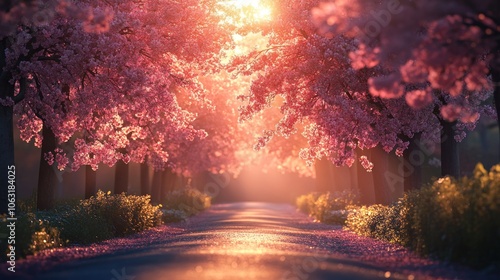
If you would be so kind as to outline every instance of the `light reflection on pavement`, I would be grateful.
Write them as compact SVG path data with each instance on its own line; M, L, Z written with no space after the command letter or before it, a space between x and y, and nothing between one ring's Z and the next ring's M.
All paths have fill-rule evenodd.
M339 227L317 224L295 210L292 205L262 203L234 203L218 205L178 226L186 228L184 232L156 243L132 250L64 263L39 276L35 279L136 280L150 280L163 279L167 280L246 279L295 280L348 279L432 279L426 271L441 266L432 262L408 256L407 252L392 245L373 241L344 232ZM382 256L388 260L384 263L375 261ZM402 262L402 257L407 258L407 263Z

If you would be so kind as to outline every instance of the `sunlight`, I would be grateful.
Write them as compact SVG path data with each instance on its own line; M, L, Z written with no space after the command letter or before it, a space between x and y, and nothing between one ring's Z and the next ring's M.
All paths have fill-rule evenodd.
M246 23L251 22L260 22L269 20L272 14L271 10L263 1L259 0L228 0L220 2L225 5L233 8L235 13Z

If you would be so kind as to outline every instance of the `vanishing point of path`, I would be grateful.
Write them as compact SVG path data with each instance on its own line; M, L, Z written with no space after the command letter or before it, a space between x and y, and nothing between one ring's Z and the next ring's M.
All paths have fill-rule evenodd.
M398 246L355 235L336 226L314 223L309 217L297 212L292 205L264 203L235 203L217 205L186 222L156 228L130 237L115 239L87 247L77 246L46 252L19 262L15 276L7 273L7 279L86 280L149 280L262 279L279 280L372 279L487 279L493 276L418 257ZM0 278L5 279L3 271Z

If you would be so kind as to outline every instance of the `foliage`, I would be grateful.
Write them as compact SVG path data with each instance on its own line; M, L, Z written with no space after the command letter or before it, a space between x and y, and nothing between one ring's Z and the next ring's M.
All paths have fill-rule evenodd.
M303 212L311 216L318 221L328 223L343 224L347 217L347 213L346 209L351 205L355 205L357 202L356 196L351 193L347 192L332 193L328 192L322 194L316 192L305 195L303 195L297 198L296 203L297 207Z
M18 211L25 213L28 213L36 211L37 197L37 191L35 190L34 189L32 193L29 198L23 199L19 199L17 202L17 207Z
M188 187L178 190L176 190L167 194L167 198L164 205L165 209L180 210L184 212L187 216L191 216L200 212L211 206L211 197L206 194L199 191L199 190L192 188Z
M330 210L332 211L325 212L323 216L321 221L328 224L333 224L344 225L348 215L349 211L347 210Z
M396 203L390 206L375 205L367 207L362 207L349 213L346 223L347 228L361 234L401 244L425 255L433 255L446 260L461 262L477 267L500 261L500 245L497 241L500 237L500 171L500 165L495 165L488 173L482 165L478 164L475 169L472 177L464 177L458 180L451 177L440 178L431 185L407 194Z
M300 211L305 212L303 213L309 214L313 211L314 207L314 205L316 201L320 195L321 194L317 192L313 192L308 194L299 196L296 200L296 205Z
M37 219L32 216L30 222L32 228L33 233L31 236L31 242L28 242L29 246L28 250L25 254L35 254L40 251L47 249L60 247L65 246L66 242L60 235L60 231L57 227L53 227L48 221L44 220Z
M15 247L16 259L18 259L36 253L43 250L64 246L66 243L62 237L58 228L53 226L49 221L37 218L34 213L30 212L28 213L20 213L17 217L15 232L15 244L11 244ZM6 261L8 250L7 238L3 239L1 244L0 242L0 248L2 253L0 259ZM0 234L8 236L9 232L7 226L9 223L4 215L0 220L0 225L1 229Z
M137 232L159 225L161 218L161 213L158 206L154 206L150 204L150 195L142 196L119 194L113 195L99 191L95 196L81 202L81 207L88 209L91 211L97 211L107 222L112 228L113 235L117 236L121 236Z
M162 209L163 214L163 218L162 219L164 223L173 223L185 221L188 217L187 213L181 210L169 209Z
M122 236L142 231L161 224L161 212L158 206L150 205L150 196L141 196L121 194L115 195L98 191L96 195L88 199L82 200L78 202L71 202L60 205L49 215L56 225L61 229L61 235L71 243L86 244L96 242L118 236Z
M176 101L179 95L205 104L204 89L197 77L219 66L219 55L222 49L231 48L231 31L223 21L224 17L217 9L218 2L214 0L191 0L179 2L164 0L138 1L80 1L50 0L51 5L13 6L9 12L0 11L0 26L8 28L9 32L0 31L1 85L7 89L0 92L0 107L11 108L16 116L21 139L39 146L42 142L41 131L42 125L53 132L59 144L56 149L42 156L51 164L56 164L59 169L69 168L76 170L86 164L97 170L99 162L112 166L120 160L126 163L131 161L142 162L147 159L148 163L156 167L164 167L170 153L176 151L177 147L205 137L206 131L192 128L197 113L186 110ZM11 22L10 17L18 17L22 20ZM23 7L27 10L18 14ZM116 51L118 45L121 52Z
M440 128L439 118L434 114L432 105L415 111L401 99L386 100L372 95L369 91L369 79L374 75L385 75L389 73L382 67L374 67L368 71L361 71L352 65L351 53L357 51L359 39L346 36L341 32L326 36L318 35L318 27L311 19L311 11L319 4L316 0L304 1L278 0L273 2L275 8L272 18L266 26L255 31L266 35L269 40L268 48L256 50L233 60L230 66L240 74L249 75L258 74L252 81L249 93L241 96L242 100L246 101L241 107L241 120L254 119L266 111L279 109L279 118L273 118L274 124L262 133L257 142L256 148L268 147L277 139L300 135L306 140L306 145L293 145L292 149L308 164L312 164L315 160L325 158L337 165L353 166L357 159L361 161L363 167L369 170L373 166L369 159L356 154L357 149L383 148L387 152L394 152L400 156L407 147L408 141L416 133L420 133L431 142L439 143L439 134L435 131Z
M17 216L16 229L16 258L23 257L47 249L61 247L67 243L76 244L88 244L115 237L139 232L161 224L162 220L166 222L176 222L184 220L188 217L210 206L210 197L194 189L188 189L172 193L168 206L177 208L159 210L161 206L151 206L149 196L141 196L121 194L115 195L98 191L96 196L83 200L72 200L58 205L52 211L23 212L27 209L33 209L32 200L20 202L24 210ZM4 215L0 220L1 229L0 234L7 236L7 220ZM1 242L0 246L1 252L6 252L8 244ZM2 261L5 261L6 254L2 254Z
M350 52L353 67L364 72L368 69L375 69L380 66L386 69L386 73L373 73L368 82L370 93L374 96L405 99L410 106L416 109L438 106L442 118L451 122L456 120L473 127L481 114L492 110L491 108L478 106L482 101L487 99L494 86L489 76L493 73L493 82L498 82L498 51L499 43L496 38L500 32L499 23L499 9L496 1L488 0L482 1L480 5L472 5L468 1L454 0L436 3L431 1L394 1L388 0L378 1L360 0L350 1L343 0L325 3L312 10L313 20L323 35L344 34L358 39L356 50Z
M113 228L103 216L100 210L79 205L73 208L69 208L65 211L60 213L60 217L55 218L62 231L61 235L71 243L76 244L88 244L108 239L113 237Z

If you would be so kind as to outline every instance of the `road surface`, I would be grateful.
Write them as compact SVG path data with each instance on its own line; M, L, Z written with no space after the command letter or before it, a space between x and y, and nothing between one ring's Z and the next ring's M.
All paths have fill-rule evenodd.
M157 280L254 279L287 280L358 279L488 279L486 274L421 258L398 246L355 235L336 226L314 223L309 217L297 212L292 205L264 203L234 203L217 205L186 222L159 227L130 237L112 240L88 247L79 246L46 252L18 263L15 274L9 273L7 279L88 280Z

